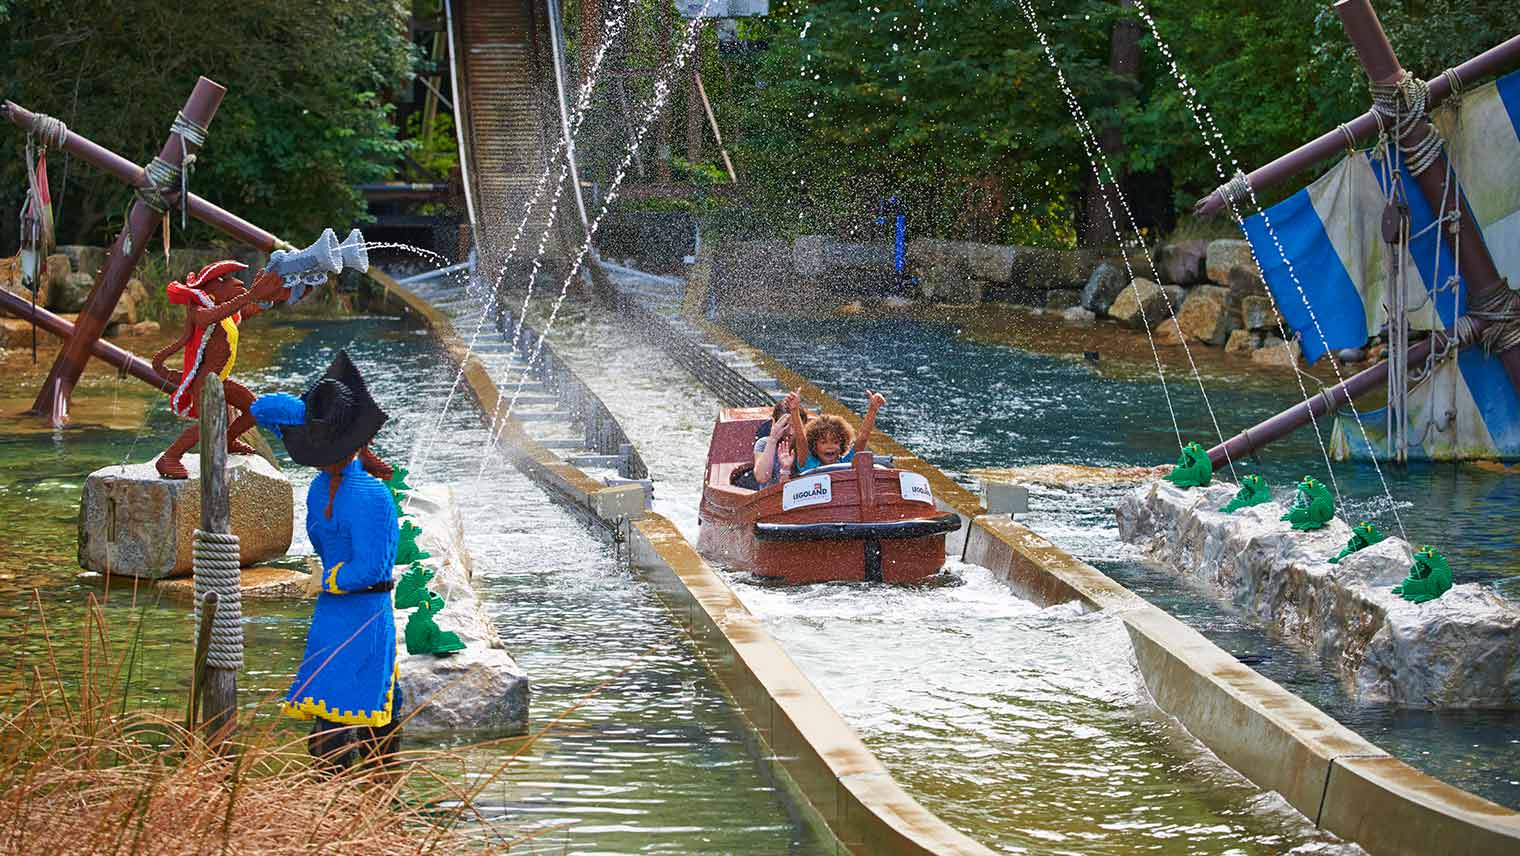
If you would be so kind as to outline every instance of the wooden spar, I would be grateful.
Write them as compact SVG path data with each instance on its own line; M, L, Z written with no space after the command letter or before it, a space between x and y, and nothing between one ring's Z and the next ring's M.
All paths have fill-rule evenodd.
M1415 180L1433 211L1453 211L1458 215L1460 268L1468 285L1468 302L1483 301L1505 285L1496 268L1476 221L1462 196L1459 181L1446 182L1447 158L1443 149L1433 162ZM1386 360L1210 449L1209 456L1216 467L1249 454L1386 382L1389 366ZM1396 83L1404 73L1369 0L1337 0L1334 7L1372 83ZM1457 338L1453 331L1437 332L1408 351L1406 365L1421 366L1433 343ZM1520 393L1520 348L1512 348L1498 355L1514 389ZM1406 148L1419 143L1435 130L1426 116L1398 142ZM1464 340L1458 339L1460 347L1473 343L1488 323L1468 315L1476 334ZM1504 44L1516 46L1520 54L1520 36ZM1449 80L1440 78L1449 93ZM1269 166L1281 164L1283 158Z
M114 367L143 381L161 391L171 392L175 386L157 373L148 362L130 352L102 339L97 339L91 345L91 353ZM67 341L74 333L74 324L40 307L34 308L21 296L0 288L0 309L33 323L34 330L39 328Z
M1351 140L1338 127L1249 173L1248 178L1251 187L1259 192L1309 168L1318 162L1344 151ZM1493 75L1520 61L1520 35L1517 35L1458 66L1454 69L1459 78L1468 85ZM1370 110L1343 126L1354 141L1363 142L1375 135L1379 124ZM1213 217L1225 208L1223 193L1218 189L1195 203L1194 214ZM1444 102L1451 94L1451 82L1442 74L1427 82L1429 89L1429 106L1433 108Z
M31 411L48 417L57 426L66 420L67 403L126 286L162 216L140 198L133 203L125 229L112 246L106 265L102 268L74 328L37 395ZM134 187L147 188L150 184L144 169L76 133L68 131L61 148ZM267 252L280 243L276 237L191 194L185 204L187 213L231 236ZM181 113L187 121L203 128L208 127L226 90L215 82L203 77L198 80ZM199 147L172 129L158 157L171 168L179 168L183 155L194 154ZM7 100L0 113L18 127L34 131L38 116ZM161 189L161 195L171 206L180 204L178 187ZM123 246L123 237L130 237L130 246Z

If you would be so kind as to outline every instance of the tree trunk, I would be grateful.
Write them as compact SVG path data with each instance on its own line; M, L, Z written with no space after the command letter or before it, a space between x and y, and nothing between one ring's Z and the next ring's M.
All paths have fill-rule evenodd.
M1089 175L1085 197L1085 219L1081 243L1090 246L1119 246L1130 225L1116 194L1123 186L1125 176L1122 128L1116 123L1094 129L1098 139L1098 146L1113 173L1098 165L1103 181L1101 185L1097 174ZM1118 102L1130 101L1134 97L1139 68L1141 27L1133 14L1134 0L1118 0L1125 17L1115 23L1111 37L1110 71L1125 81L1120 91ZM1105 204L1105 185L1111 182L1118 187L1107 187L1108 200Z
M600 0L580 0L580 7L578 41L578 55L580 74L580 80L583 85L589 77L592 60L601 44L602 12Z

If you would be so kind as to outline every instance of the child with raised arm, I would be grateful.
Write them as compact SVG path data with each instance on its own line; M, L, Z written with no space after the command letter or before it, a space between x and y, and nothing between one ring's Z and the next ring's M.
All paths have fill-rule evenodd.
M852 461L856 451L867 448L879 409L885 402L884 395L867 389L868 405L859 436L855 436L848 423L840 417L832 415L821 415L804 426L800 413L800 389L793 394L798 397L791 403L793 436L806 438L805 445L799 444L797 456L806 458L800 469L804 472L821 466Z

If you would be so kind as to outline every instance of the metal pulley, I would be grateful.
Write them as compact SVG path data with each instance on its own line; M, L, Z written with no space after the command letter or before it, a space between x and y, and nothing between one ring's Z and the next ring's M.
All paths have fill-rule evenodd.
M1389 199L1381 215L1381 232L1384 241L1389 244L1400 243L1410 220L1410 210L1401 185L1395 177Z

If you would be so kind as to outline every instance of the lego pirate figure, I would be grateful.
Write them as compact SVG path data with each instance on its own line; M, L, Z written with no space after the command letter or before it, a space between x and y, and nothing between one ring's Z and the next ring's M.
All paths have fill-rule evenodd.
M262 270L248 290L233 274L248 268L238 261L224 260L207 265L200 272L167 284L166 290L170 303L186 306L185 326L180 338L153 356L154 369L176 385L170 398L171 411L182 418L194 420L198 416L196 404L204 376L214 373L224 381L227 403L241 414L229 424L227 440L229 454L254 454L254 449L237 439L255 423L248 410L255 397L242 385L228 379L237 355L239 321L261 311L256 301L282 300L287 291L279 275ZM155 467L163 478L182 479L189 477L181 457L199 441L199 422L192 422L159 458ZM182 371L174 372L165 368L165 359L183 347Z
M290 717L316 720L307 746L312 755L332 770L348 766L357 751L360 757L379 760L394 753L399 745L395 713L403 703L396 677L396 636L391 595L399 531L396 511L389 489L364 462L373 455L360 455L388 418L369 394L360 372L341 350L321 379L299 399L285 394L263 395L249 409L259 424L280 434L293 461L319 470L307 493L306 533L321 560L309 585L317 597L301 665L280 709Z

